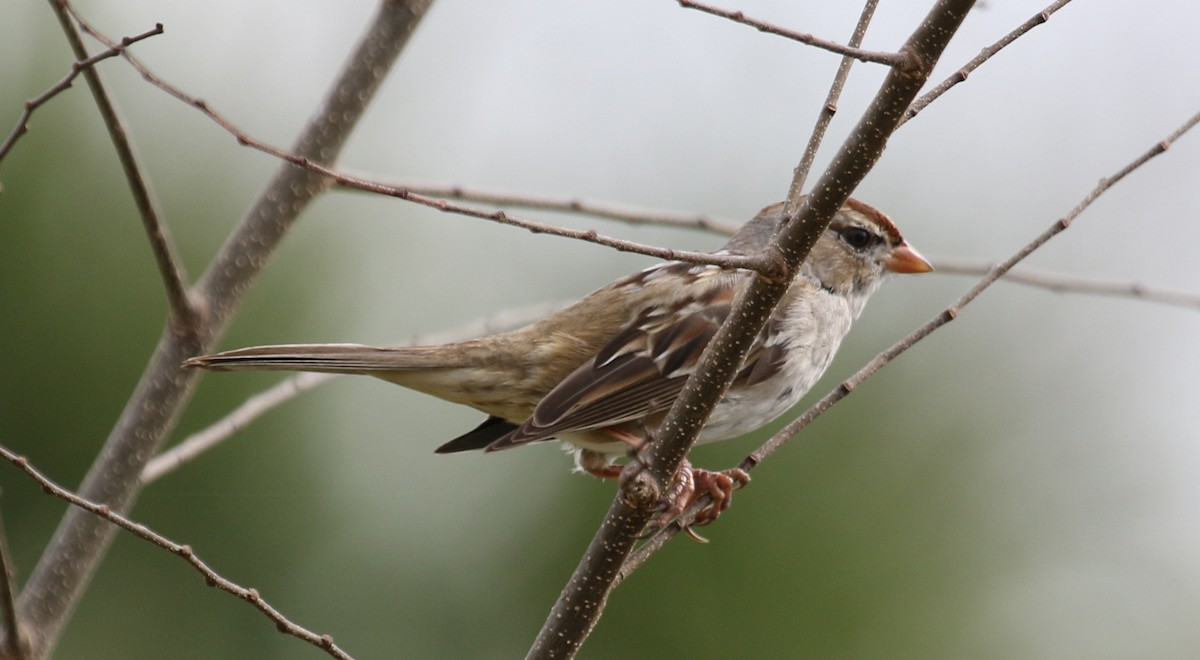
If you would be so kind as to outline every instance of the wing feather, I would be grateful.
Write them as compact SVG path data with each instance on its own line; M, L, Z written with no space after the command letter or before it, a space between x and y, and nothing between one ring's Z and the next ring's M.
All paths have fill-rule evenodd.
M700 355L728 316L737 287L736 278L718 279L699 299L682 301L672 313L645 311L613 337L596 355L565 378L546 395L525 423L486 447L492 451L550 438L557 435L609 427L641 419L668 410L693 371ZM765 333L756 339L738 377L752 385L776 373L782 364L782 351L764 344Z

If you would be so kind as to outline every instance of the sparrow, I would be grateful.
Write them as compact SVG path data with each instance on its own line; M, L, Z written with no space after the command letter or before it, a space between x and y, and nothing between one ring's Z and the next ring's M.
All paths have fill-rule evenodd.
M481 411L488 416L478 427L436 448L437 454L474 450L495 451L556 438L574 453L577 468L600 478L616 478L624 467L614 461L637 452L651 438L740 293L749 286L752 272L681 262L663 262L622 278L541 320L512 331L444 345L383 348L356 344L308 344L258 346L190 358L184 366L218 370L287 370L368 375ZM741 436L772 421L797 403L822 375L870 296L890 273L921 273L933 270L929 262L909 245L885 213L852 198L836 213L753 344L727 393L719 400L696 442L703 443ZM664 520L672 519L706 492L714 501L697 514L694 524L708 524L728 507L734 487L748 484L749 476L740 469L712 472L695 468L685 461L664 499ZM784 220L783 202L769 206L738 230L717 254L753 254L765 248Z

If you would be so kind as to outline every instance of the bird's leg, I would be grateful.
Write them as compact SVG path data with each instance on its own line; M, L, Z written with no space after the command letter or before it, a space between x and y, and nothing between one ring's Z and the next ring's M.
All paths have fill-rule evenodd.
M731 505L732 491L749 483L750 479L748 473L738 467L722 471L713 471L692 467L689 461L685 459L676 473L664 501L665 509L654 524L659 527L663 527L679 517L705 494L710 495L712 502L697 513L692 523L683 526L684 530L696 540L704 541L689 528L696 526L703 526L713 522Z
M712 471L693 467L686 458L671 479L657 506L662 512L651 525L660 529L677 518L701 497L707 494L711 497L712 502L696 514L694 521L684 528L691 537L701 540L689 527L708 525L716 520L722 512L730 506L733 490L749 484L750 478L747 472L739 468L733 468L721 471ZM644 437L617 427L603 430L613 438L629 445L630 463L624 466L612 464L609 456L587 449L581 449L577 459L578 465L590 474L602 479L621 477L623 481L631 481L644 469L645 464L640 455L642 450L650 444L653 435L646 429Z
M576 462L579 468L600 479L611 479L620 477L624 466L613 464L614 457L603 453L588 449L580 449L577 455ZM648 444L643 437L619 427L612 427L601 430L605 435L630 447L628 454L631 460L636 460L641 449Z
M701 496L706 493L711 496L712 503L697 513L692 525L701 526L709 524L716 520L722 512L730 506L733 490L743 487L750 482L750 475L744 470L736 467L721 471L712 471L695 468L691 469L694 488L690 499L683 508L689 507Z
M611 458L601 453L587 449L579 449L576 460L578 467L589 474L600 479L614 479L620 476L623 466L612 463Z

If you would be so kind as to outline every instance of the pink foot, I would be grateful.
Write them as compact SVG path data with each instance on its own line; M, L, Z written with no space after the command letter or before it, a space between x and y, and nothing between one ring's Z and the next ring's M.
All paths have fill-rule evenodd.
M712 503L698 512L691 526L702 526L714 522L724 510L728 508L731 502L733 489L743 487L750 482L750 477L743 469L735 468L716 472L692 467L686 459L676 474L664 500L666 507L663 513L655 523L659 526L664 526L677 518L703 495L711 495ZM689 534L695 536L688 528Z

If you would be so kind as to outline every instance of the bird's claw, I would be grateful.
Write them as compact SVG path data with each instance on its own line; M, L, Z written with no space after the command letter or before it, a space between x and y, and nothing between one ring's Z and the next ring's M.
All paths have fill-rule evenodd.
M663 512L649 526L654 530L661 529L677 519L702 496L708 494L711 498L711 503L699 511L692 522L681 527L693 539L703 543L708 541L692 530L692 527L711 524L730 506L733 490L744 486L751 481L747 472L739 468L717 471L694 468L685 460L676 473L666 494L659 505Z

